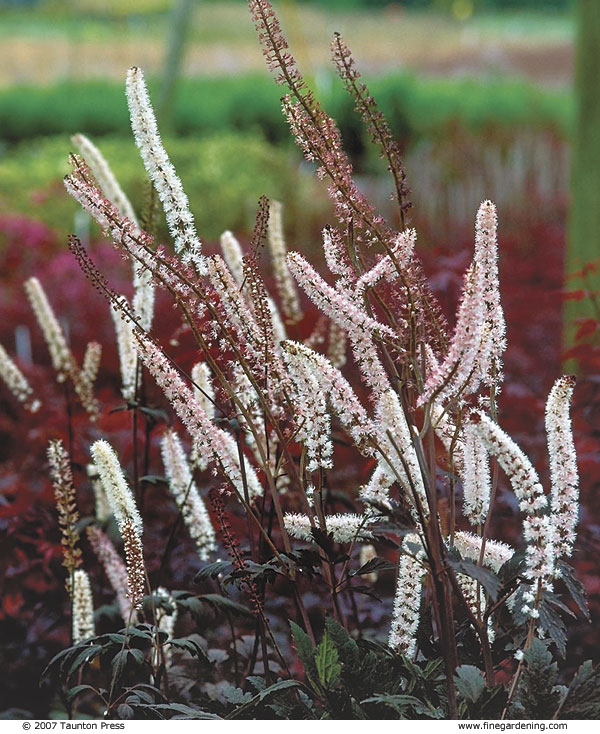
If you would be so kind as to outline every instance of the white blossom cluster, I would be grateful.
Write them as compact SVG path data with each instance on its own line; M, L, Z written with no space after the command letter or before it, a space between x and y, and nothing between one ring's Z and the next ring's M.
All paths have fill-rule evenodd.
M160 600L165 600L173 607L173 611L169 614L162 606L157 608L156 617L158 628L167 634L167 640L169 641L173 638L178 615L177 607L174 599L168 590L163 587L158 587L153 595ZM172 663L172 645L164 646L162 648L165 665L168 666ZM152 658L153 666L156 666L159 662L156 649L153 649L153 656Z
M327 410L326 399L312 363L304 358L298 350L285 349L283 353L284 359L294 386L294 406L297 411L297 438L305 447L307 454L307 470L312 473L320 468L326 469L332 468L333 445L331 439L331 430L330 417Z
M37 278L33 277L24 282L24 287L37 321L41 329L49 351L53 367L57 374L57 382L64 382L69 374L75 370L74 358L68 346L62 329L47 298L46 294Z
M111 304L110 310L115 329L121 374L121 390L124 401L131 402L135 400L137 377L137 354L133 329L133 325L126 317L123 310L128 308L127 300L123 296L121 299L121 308Z
M579 482L576 456L569 413L575 380L570 376L563 376L556 381L547 400L545 417L551 481L551 518L555 529L556 557L571 556L576 535L575 529L578 521L579 493L578 486Z
M95 633L94 616L94 611L91 587L89 576L83 569L76 569L73 574L72 609L72 631L73 643L78 643L94 635Z
M319 392L326 396L328 401L341 423L344 429L351 437L359 449L367 455L373 455L373 448L368 446L375 434L374 423L369 419L366 411L349 383L339 370L324 356L304 344L288 340L281 344L286 362L294 364L306 374L311 374L319 385Z
M409 657L413 657L416 651L416 635L420 619L421 600L424 577L426 573L426 568L423 564L424 554L419 536L415 534L406 535L402 547L404 551L399 560L396 590L388 642L389 647ZM415 555L409 545L417 545L421 548Z
M143 557L142 534L142 520L137 508L133 495L126 481L117 456L108 442L104 440L100 440L92 444L91 451L93 459L123 540L127 565L128 587L128 597L135 608L140 608L145 586L145 569Z
M371 517L367 523L365 516L352 513L325 515L326 531L332 534L333 541L339 543L348 543L370 539L374 536L369 525L374 521ZM285 513L284 518L285 528L291 536L301 540L310 542L314 540L311 530L315 526L307 515L296 513Z
M523 526L524 537L527 543L526 576L532 580L538 580L546 586L550 586L550 578L554 575L555 565L554 528L550 517L547 513L547 499L536 471L527 457L512 439L495 423L486 415L480 411L475 411L471 419L479 436L484 443L490 455L495 456L499 464L509 479L519 503L519 508L525 515Z
M24 282L24 288L37 321L42 331L59 384L63 382L69 377L72 382L76 393L92 421L96 418L98 411L98 404L93 394L93 385L87 373L80 370L74 357L68 345L62 329L57 319L41 284L37 278L33 277ZM99 363L98 346L92 348L93 359L97 358Z
M220 244L222 255L230 271L238 285L241 286L244 280L243 263L243 252L240 243L231 231L227 230L220 236Z
M143 529L142 519L139 513L131 490L124 476L118 457L109 443L102 439L93 443L91 447L91 453L110 506L120 530L126 520L131 520L140 537Z
M463 486L464 514L472 525L482 525L488 513L491 493L491 477L487 449L474 425L467 423L462 434L463 442L461 460L461 471Z
M214 420L215 410L215 393L212 381L210 368L206 362L198 362L192 367L191 376L193 383L193 394L194 398L201 406L211 420ZM193 466L197 467L200 471L204 471L208 468L208 463L205 458L198 453L194 444L191 451L190 460Z
M170 490L173 495L191 536L196 544L198 554L201 560L207 561L211 552L216 549L215 533L209 515L195 483L182 445L178 435L175 431L170 430L165 433L161 441L161 451L163 463Z
M86 466L86 473L90 479L95 501L95 517L100 523L104 523L112 514L112 510L108 501L102 482L100 479L96 465L92 463Z
M143 73L138 67L133 67L127 72L126 91L132 128L137 146L147 172L153 183L165 212L167 222L176 252L181 255L184 262L193 264L199 274L204 274L206 270L200 241L197 236L193 216L190 210L188 198L161 141L155 117L146 87Z
M269 218L267 232L267 238L275 280L275 284L279 295L284 316L290 323L295 323L303 317L295 284L290 274L286 261L287 250L283 231L282 216L282 204L277 201L270 201Z
M29 383L21 371L0 343L0 376L10 391L30 412L35 413L41 407L41 403L38 399L31 400L33 391Z
M85 352L81 370L81 376L84 381L90 385L92 385L96 380L99 370L102 352L102 347L100 343L93 341L88 343Z
M514 549L507 544L496 540L486 539L483 563L496 573L498 573L503 564L509 560L514 554ZM454 536L454 545L463 558L478 562L481 554L482 538L472 533L464 531L457 531Z
M424 514L428 515L428 503L422 474L413 443L411 432L398 396L394 391L388 390L380 396L376 410L377 445L381 456L380 464L390 483L397 481L402 485L406 496L413 508L414 517L418 520L421 516L417 510L417 498ZM367 499L366 495L363 490L362 498Z

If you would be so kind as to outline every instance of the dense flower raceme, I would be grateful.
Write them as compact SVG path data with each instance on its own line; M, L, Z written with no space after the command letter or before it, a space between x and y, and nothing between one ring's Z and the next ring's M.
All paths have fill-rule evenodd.
M36 399L32 399L33 391L28 381L19 368L11 358L0 343L0 376L13 395L30 411L34 413L39 409L41 405L40 401Z
M181 442L177 434L173 431L167 431L163 437L161 443L161 450L163 462L170 489L175 499L189 531L197 546L198 554L201 560L207 561L212 550L216 550L215 533L207 511L194 480Z
M104 440L98 440L91 447L92 456L109 503L116 520L123 541L127 565L128 587L128 597L134 607L138 608L144 595L145 581L145 567L143 557L142 534L142 520L137 508L133 495L125 479L118 457L108 442Z
M78 569L74 572L73 585L73 609L72 632L73 642L77 643L88 638L93 636L95 632L93 599L90 581L88 574L83 569Z

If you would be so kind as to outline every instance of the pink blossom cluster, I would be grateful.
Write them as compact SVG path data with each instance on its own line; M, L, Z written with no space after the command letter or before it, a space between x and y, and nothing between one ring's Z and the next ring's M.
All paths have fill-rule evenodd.
M262 494L263 489L253 468L244 457L244 479L242 476L238 446L232 436L214 424L199 401L195 399L191 389L186 386L178 372L168 360L162 351L147 338L139 334L137 342L138 351L142 360L170 402L191 436L198 454L208 463L215 463L235 488L241 497L244 497L246 486L250 500Z

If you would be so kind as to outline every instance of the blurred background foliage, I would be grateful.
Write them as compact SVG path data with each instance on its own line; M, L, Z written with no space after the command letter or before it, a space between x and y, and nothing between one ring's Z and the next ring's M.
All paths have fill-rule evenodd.
M136 204L143 202L144 178L130 134L123 84L125 70L134 63L145 69L175 161L180 158L182 175L205 237L213 239L225 228L249 229L256 197L263 192L282 199L297 189L305 199L289 206L288 225L294 234L309 225L311 238L329 215L321 187L313 182L293 145L279 107L280 90L267 74L244 0L0 0L0 212L26 213L54 225L62 235L71 230L73 208L59 187L73 132L84 132L104 149ZM282 0L276 4L296 57L329 112L336 118L359 175L386 207L387 195L381 169L367 142L365 132L330 64L328 46L333 30L342 31L406 155L409 178L420 193L435 175L445 185L440 194L454 212L452 226L471 227L472 215L481 196L493 194L522 209L524 199L540 194L531 190L531 178L523 168L536 165L532 133L551 144L554 158L546 177L553 182L568 174L564 144L574 128L574 104L571 92L574 26L571 0L403 0ZM414 222L434 233L447 228L446 206L438 218L429 202L422 202L428 221L423 221L416 201ZM564 199L565 181L560 193L545 185L546 207L555 213L557 199ZM470 165L457 166L449 146L458 144ZM173 28L182 9L189 14L178 37ZM493 192L474 191L483 180L497 180ZM507 191L496 191L504 177Z

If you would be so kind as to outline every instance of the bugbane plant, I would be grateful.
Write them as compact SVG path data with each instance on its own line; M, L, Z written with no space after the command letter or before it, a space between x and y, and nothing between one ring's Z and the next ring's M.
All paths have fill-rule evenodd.
M442 314L419 261L416 231L407 225L411 204L400 150L358 71L345 41L336 33L331 46L335 66L391 173L397 210L387 222L358 188L335 121L323 110L298 70L271 5L265 0L248 2L269 67L287 89L281 105L302 152L327 182L337 223L322 230L325 275L300 252L287 250L281 204L261 198L250 243L225 231L218 254L200 240L185 192L161 138L141 68L129 70L125 87L135 141L165 215L173 250L144 230L98 149L81 136L64 185L133 266L136 294L132 302L114 289L93 262L93 254L73 236L69 244L83 271L110 304L116 329L126 410L155 417L158 411L142 402L151 379L172 409L160 443L164 476L139 476L135 455L128 480L112 446L102 437L92 443L99 524L110 523L99 481L121 535L127 565L101 528L88 529L89 542L108 576L124 620L150 622L152 684L170 694L166 666L176 662L171 645L175 615L187 611L203 620L203 604L221 604L232 629L231 671L238 685L244 677L232 615L240 613L240 601L222 600L231 584L249 599L255 639L247 670L253 671L259 655L266 684L292 671L269 607L284 587L290 595L293 634L315 704L289 694L286 710L311 716L338 700L348 701L336 714L375 716L388 704L398 713L457 717L466 707L460 664L479 665L482 687L494 691L496 670L514 667L498 716L518 703L527 660L546 643L564 654L564 627L558 590L579 588L564 560L574 551L578 505L578 475L569 414L574 379L560 376L547 400L546 424L551 482L547 492L531 460L501 427L502 362L506 343L498 273L498 224L495 204L484 200L476 213L473 257L465 273L453 330ZM162 579L182 521L197 546L198 583L214 582L220 595L163 588L148 596L140 510L146 485L169 486L178 513L157 575ZM98 353L93 346L81 373L36 281L27 288L59 374L93 383ZM177 332L193 341L193 355L179 356L176 339L162 346L151 329L155 290L169 295L182 323ZM385 652L362 644L357 594L373 594L372 584L389 599L383 610ZM502 536L495 512L499 495L514 492L522 526L521 542L510 546ZM444 681L418 693L414 670L436 670L439 660ZM383 677L356 692L366 654ZM199 640L172 641L172 645L210 661ZM270 277L263 276L261 253L270 260ZM242 693L242 711L252 709ZM203 499L210 488L210 511Z

